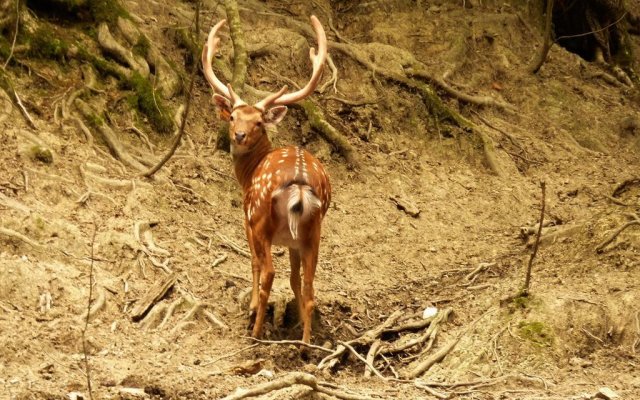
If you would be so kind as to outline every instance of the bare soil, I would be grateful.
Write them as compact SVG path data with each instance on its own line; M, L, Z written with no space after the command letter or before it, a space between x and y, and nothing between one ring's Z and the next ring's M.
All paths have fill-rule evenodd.
M492 97L511 104L515 111L464 104L441 92L446 103L480 126L492 141L501 174L490 173L470 133L434 123L418 95L379 76L330 48L339 71L336 94L331 87L314 97L329 119L357 150L360 166L351 169L333 148L308 127L302 110L294 108L271 137L275 145L300 144L314 153L329 171L334 200L324 222L320 259L315 280L317 307L312 343L332 347L380 324L397 309L408 315L432 307L452 309L451 317L439 327L434 352L461 334L459 344L421 378L428 381L461 382L514 375L519 377L472 389L446 387L434 389L465 399L589 398L604 386L626 399L640 398L639 350L640 330L640 226L629 226L598 253L596 248L640 210L640 97L634 89L609 84L599 76L602 69L554 45L538 76L526 70L541 45L539 25L519 8L496 2L463 9L462 2L350 2L322 3L268 1L260 4L305 23L313 12L327 25L326 7L332 6L334 27L345 37L373 47L380 66L402 69L402 60L384 45L403 49L462 92ZM39 127L31 134L53 151L51 164L34 155L34 142L20 113L3 98L0 143L0 227L27 236L34 244L0 232L0 397L11 399L59 399L74 391L88 394L82 335L89 296L90 267L95 281L92 299L103 298L104 306L93 314L86 335L94 398L136 398L122 388L142 388L149 398L186 399L222 398L237 389L269 381L263 369L279 377L293 371L305 371L360 394L386 398L433 398L432 394L411 384L364 377L365 364L351 356L329 371L316 368L326 353L290 345L250 345L246 296L251 277L250 259L227 246L230 240L246 249L240 193L228 154L214 149L219 124L205 80L199 77L187 126L188 139L154 179L143 179L110 156L101 142L91 146L73 120L54 122L54 109L82 79L77 65L32 61L33 73L19 72L15 84ZM248 3L239 2L249 44L276 37L276 49L251 59L248 83L266 89L278 87L280 75L304 83L309 42ZM130 310L167 271L153 264L136 237L136 224L148 223L158 250L151 255L179 276L177 283L155 307L167 307L189 292L229 327L221 329L183 302L162 327L131 321ZM193 3L124 2L143 21L142 28L176 65L183 65L183 53L166 34L166 27L189 24ZM121 111L120 90L104 83L102 98L120 140L133 152L140 148L157 160L167 149L171 138L154 134L142 120ZM301 329L291 306L280 316L290 300L288 255L276 248L275 316L267 322L265 340L300 339ZM540 181L546 182L546 222L534 267L530 297L513 299L521 289L534 235L522 236L522 228L535 228L540 212ZM393 377L389 364L401 373L410 366L412 353L401 353L377 364L384 376ZM296 387L273 392L264 398L317 398L309 390ZM225 15L212 1L203 11L205 30ZM152 151L128 128L132 123L151 135ZM399 210L392 197L419 208L417 218ZM328 96L354 100L375 99L376 103L350 107ZM222 43L225 62L232 51L228 37ZM489 266L467 280L482 262ZM632 37L638 55L640 41Z

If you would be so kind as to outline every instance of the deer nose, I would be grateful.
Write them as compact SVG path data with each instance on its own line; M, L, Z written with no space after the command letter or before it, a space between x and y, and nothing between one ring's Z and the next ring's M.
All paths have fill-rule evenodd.
M239 144L245 139L246 135L246 133L241 131L235 133L235 139L238 144Z

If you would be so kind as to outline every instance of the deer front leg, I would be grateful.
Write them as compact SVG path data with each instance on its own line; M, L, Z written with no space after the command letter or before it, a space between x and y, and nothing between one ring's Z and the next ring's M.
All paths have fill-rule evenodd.
M261 241L257 239L254 234L253 243L256 261L259 265L260 277L260 283L258 301L257 311L254 325L252 335L255 338L260 338L262 334L262 330L270 293L272 287L275 271L272 264L271 253L270 249L271 245L266 239ZM256 271L254 267L254 276Z

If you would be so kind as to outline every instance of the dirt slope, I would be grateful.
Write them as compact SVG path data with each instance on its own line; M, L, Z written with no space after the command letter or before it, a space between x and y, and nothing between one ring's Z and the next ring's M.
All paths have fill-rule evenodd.
M337 95L330 89L315 97L332 122L357 150L360 166L350 170L340 155L308 126L303 113L294 107L272 139L276 145L301 144L317 155L330 172L334 200L325 220L316 284L317 316L312 342L332 348L381 323L397 310L407 316L431 306L453 311L439 327L431 354L460 336L459 344L422 379L452 383L485 379L492 386L434 387L439 391L473 399L587 398L605 385L626 399L640 398L638 363L640 276L640 228L632 225L598 253L597 247L640 210L640 102L637 90L611 85L601 78L601 69L554 45L539 75L529 75L526 68L539 46L536 23L523 23L523 10L508 5L463 8L456 2L387 2L378 5L353 3L264 2L271 10L303 22L313 12L326 22L326 7L333 7L333 25L345 37L378 49L376 62L388 68L401 68L402 61L383 47L388 44L404 50L465 93L493 97L513 105L513 111L464 104L442 93L444 100L480 127L492 141L501 175L491 174L469 132L435 124L416 93L372 73L345 55L331 50L338 70ZM199 77L187 129L189 138L154 180L143 179L109 155L101 142L90 144L73 119L54 120L54 109L82 79L78 65L36 61L31 64L40 75L56 77L49 83L14 67L16 89L30 106L38 129L30 130L19 112L3 97L0 141L0 271L0 398L58 399L71 392L87 393L81 332L87 307L90 266L95 280L93 298L104 305L93 314L87 333L94 398L135 398L121 388L140 388L153 398L205 399L222 397L236 390L270 380L257 372L264 369L280 377L292 371L305 371L360 394L388 398L432 398L432 394L411 384L363 377L364 364L352 356L329 371L316 368L326 353L314 349L302 357L296 346L249 346L246 294L250 284L250 259L229 247L231 241L246 249L240 195L228 154L213 148L219 124L211 103L209 86ZM303 83L308 42L274 17L258 13L253 3L240 4L249 43L261 43L268 29L286 30L280 49L272 50L286 58L255 54L247 76L252 86L276 88L279 74ZM189 24L194 4L126 1L127 8L144 21L140 26L174 64L183 65L183 53L167 35L168 26ZM154 308L176 307L167 321L133 322L129 313L154 283L166 278L168 269L178 272L178 283ZM521 234L522 227L534 227L539 216L541 180L546 182L547 222L534 267L531 297L508 300L520 290L531 249ZM139 116L133 122L151 136L151 149L128 128L132 121L116 108L112 120L119 139L130 149L142 149L156 159L166 152L169 138L155 134ZM273 295L277 315L293 297L288 280L288 256L280 251L275 254L276 278ZM406 351L375 364L387 378L411 369L420 351ZM299 339L302 331L289 311L280 324L267 324L266 339ZM265 398L316 398L305 389L297 387L272 393ZM225 330L194 310L187 300L197 301L229 327ZM224 8L205 3L206 29L224 15ZM416 219L399 209L390 197L415 205L421 212ZM123 94L105 80L96 96L113 99ZM352 100L375 99L375 103L353 107L330 99L331 95ZM37 143L52 150L52 162L33 148ZM149 252L148 223L157 249ZM224 62L232 46L225 38ZM178 96L169 102L175 109L183 100ZM486 268L469 276L482 263Z

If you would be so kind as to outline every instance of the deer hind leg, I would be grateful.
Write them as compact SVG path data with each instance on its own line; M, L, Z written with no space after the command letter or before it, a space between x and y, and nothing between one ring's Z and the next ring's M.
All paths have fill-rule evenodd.
M311 336L312 316L315 305L314 296L314 289L313 284L318 257L320 236L320 224L316 223L307 246L301 251L302 255L303 275L302 306L300 306L303 323L303 336L302 341L306 343L310 342Z
M291 267L290 283L294 294L298 309L298 316L300 321L303 321L303 316L304 312L302 299L300 270L301 262L300 254L299 250L293 248L289 248L289 255Z
M260 271L261 265L257 257L254 248L252 231L249 225L245 220L245 228L251 254L252 276L252 288L251 299L249 309L250 314L250 319L255 318L258 306L259 298Z
M262 334L262 330L270 293L272 286L275 273L272 263L270 247L271 249L271 244L265 240L262 242L254 238L253 245L256 261L259 266L260 280L260 284L258 300L258 304L255 321L253 329L252 336L256 338L260 338ZM255 267L254 269L254 276L255 274Z

